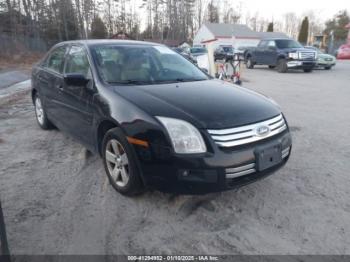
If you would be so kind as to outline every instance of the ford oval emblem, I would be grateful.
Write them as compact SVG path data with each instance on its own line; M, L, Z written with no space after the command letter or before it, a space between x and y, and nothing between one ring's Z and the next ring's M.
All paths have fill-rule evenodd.
M262 125L264 126L260 126L256 128L256 135L259 136L265 136L269 134L270 132L270 128L268 126Z

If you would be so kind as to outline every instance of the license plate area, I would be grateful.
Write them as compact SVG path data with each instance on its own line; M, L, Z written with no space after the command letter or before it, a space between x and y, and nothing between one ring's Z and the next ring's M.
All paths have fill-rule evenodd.
M256 151L256 157L257 167L258 171L262 171L274 166L282 162L282 147L280 143L276 144L270 145L269 146L259 147Z

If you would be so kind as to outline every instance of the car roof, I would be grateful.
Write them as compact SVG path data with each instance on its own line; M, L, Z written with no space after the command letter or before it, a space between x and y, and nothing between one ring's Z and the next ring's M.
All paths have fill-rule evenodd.
M127 40L106 39L105 39L89 39L85 40L76 40L60 42L54 46L58 46L68 44L81 44L86 46L90 46L104 44L124 45L131 45L150 46L163 46L163 45L156 43L143 41Z

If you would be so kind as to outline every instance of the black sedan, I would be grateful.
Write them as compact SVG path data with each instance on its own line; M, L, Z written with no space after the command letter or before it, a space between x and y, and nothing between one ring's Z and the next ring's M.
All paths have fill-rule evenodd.
M172 50L183 56L185 58L194 64L198 63L197 62L197 61L193 59L190 55L191 54L186 53L183 49L179 48L172 48Z
M252 182L264 177L281 167L287 162L291 151L291 138L286 120L279 108L271 99L243 88L219 80L213 79L180 55L165 46L144 42L109 40L89 40L83 41L64 42L54 46L42 61L32 71L32 97L39 126L44 129L56 127L77 139L89 150L102 156L105 170L113 187L122 194L131 195L139 192L146 188L154 188L159 190L192 194L220 191L238 187Z
M234 50L232 46L220 46L216 48L214 52L214 60L223 60L228 61L233 59L234 54Z

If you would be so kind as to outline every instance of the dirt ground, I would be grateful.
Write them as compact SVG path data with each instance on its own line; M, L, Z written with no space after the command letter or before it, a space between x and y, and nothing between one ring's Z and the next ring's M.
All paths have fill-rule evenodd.
M28 94L22 93L13 99L0 102L0 194L6 220L10 250L15 254L204 254L350 254L350 108L350 61L342 61L331 71L318 70L310 74L298 72L281 74L263 67L244 71L245 87L261 92L274 98L282 107L291 127L294 147L289 163L281 170L268 178L235 191L199 196L178 196L156 192L148 192L136 198L126 198L115 192L109 184L99 157L89 155L83 147L64 134L56 130L47 132L40 129L35 121L33 108Z

